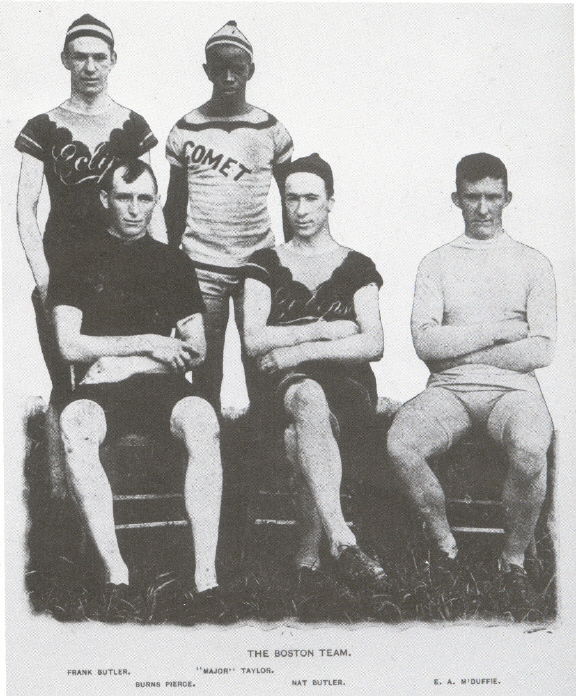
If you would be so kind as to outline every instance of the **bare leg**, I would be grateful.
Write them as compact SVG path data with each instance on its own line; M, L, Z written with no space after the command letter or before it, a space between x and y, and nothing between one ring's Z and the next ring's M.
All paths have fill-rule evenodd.
M66 497L66 470L65 461L58 411L50 400L46 413L46 422L47 454L48 458L51 492L52 496L57 499L62 500Z
M544 402L539 399L532 401L531 397L524 394L512 393L501 398L495 408L489 420L489 432L496 440L501 432L501 440L509 460L509 470L504 484L502 498L506 515L507 532L501 557L504 562L522 567L524 563L526 550L531 542L546 493L547 453L552 438L552 423ZM500 429L499 425L506 416L504 427Z
M112 494L109 482L99 459L99 447L106 435L106 422L104 412L97 403L87 400L78 400L68 405L64 410L61 417L61 429L69 481L76 501L86 522L89 531L104 564L107 581L114 584L129 584L128 568L121 556L115 532Z
M293 426L295 434L297 461L301 471L307 482L323 525L328 537L331 555L338 557L343 547L356 545L356 539L346 524L341 508L340 491L342 468L339 449L333 435L329 419L329 410L323 390L317 383L310 379L289 387L284 398L284 406Z
M188 463L185 482L185 499L187 511L191 524L195 555L195 579L196 589L201 592L217 586L216 570L215 566L222 493L222 471L219 441L219 428L216 414L207 401L197 397L187 397L177 403L173 410L171 420L171 432L185 443L188 455Z
M295 558L296 566L318 569L320 565L320 545L323 529L321 519L308 484L299 470L297 460L298 455L297 450L296 434L294 426L289 426L285 432L285 445L287 458L295 470L298 486L296 498L300 533L299 547Z
M256 359L248 355L245 347L243 338L244 334L244 295L243 290L233 295L235 320L239 333L241 345L241 355L247 392L250 404L256 404L260 395L260 386L259 372Z
M220 408L220 397L223 375L223 358L226 330L229 316L230 292L228 285L230 281L225 275L202 269L197 269L198 280L207 312L203 316L206 341L206 358L203 364L194 369L194 383L197 387L201 396L207 400L219 414Z
M439 389L425 391L401 407L388 433L388 456L394 472L404 491L425 523L427 532L439 551L447 553L449 557L454 558L457 552L457 545L447 520L445 496L440 483L428 464L428 459L447 451L454 440L464 434L471 422L464 408L456 398ZM436 418L438 413L442 414L442 427ZM447 428L453 432L452 441L447 434Z

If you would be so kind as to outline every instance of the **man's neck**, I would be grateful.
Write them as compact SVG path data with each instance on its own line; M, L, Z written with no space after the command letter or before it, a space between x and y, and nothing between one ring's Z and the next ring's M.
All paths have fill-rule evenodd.
M218 97L213 94L211 99L200 108L206 116L215 117L228 117L246 114L252 109L252 106L246 102L245 95L242 95L237 98L232 100Z
M100 113L106 111L110 105L112 101L107 92L106 91L93 95L86 95L75 92L72 92L71 96L65 103L66 107L75 112L89 114Z
M312 237L306 238L295 236L288 242L288 246L302 254L313 256L328 252L339 246L335 240L331 237L329 226L327 225Z
M112 228L108 227L107 231L109 235L119 240L125 244L130 244L139 240L143 239L147 234L147 230L144 230L139 236L134 236L126 237L117 231Z
M502 226L498 226L492 230L489 235L481 236L475 233L474 229L470 229L466 228L464 233L466 237L473 240L480 241L488 241L495 240L499 238L504 234L504 230Z

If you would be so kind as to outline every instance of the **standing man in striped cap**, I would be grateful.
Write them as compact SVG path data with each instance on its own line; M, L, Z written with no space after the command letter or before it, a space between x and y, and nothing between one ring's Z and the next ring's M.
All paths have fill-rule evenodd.
M145 156L158 142L144 118L112 100L108 94L108 77L117 60L112 30L103 22L86 13L71 24L66 33L61 59L71 78L71 96L57 107L28 121L16 139L15 147L22 153L17 206L18 230L36 285L32 296L42 351L53 385L48 414L48 441L53 493L62 498L65 485L62 473L57 411L71 388L70 369L58 351L52 321L45 308L49 276L55 271L65 267L79 246L89 255L90 242L105 225L99 200L99 181L116 160ZM40 231L37 209L44 178L47 182L50 199L50 211L44 233ZM155 216L154 236L165 235L161 213Z
M232 20L211 36L206 45L206 63L203 67L213 87L211 99L179 120L168 136L166 154L171 166L171 171L166 204L164 208L169 244L182 247L194 263L207 311L204 317L207 346L206 362L195 373L195 379L201 394L219 411L223 369L223 354L230 298L234 298L235 316L242 337L242 278L240 269L253 252L275 244L266 204L272 176L281 182L283 166L291 160L294 145L285 127L272 115L246 102L246 87L254 72L252 45ZM248 394L252 398L255 369L242 351Z

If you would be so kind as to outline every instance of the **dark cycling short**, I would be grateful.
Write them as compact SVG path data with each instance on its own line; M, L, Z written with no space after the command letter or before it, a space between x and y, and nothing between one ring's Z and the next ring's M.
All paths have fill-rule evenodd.
M132 433L137 434L148 434L158 437L165 437L170 434L170 419L174 406L181 400L189 396L197 396L197 389L181 375L135 375L127 379L113 383L79 385L69 397L67 404L84 398L98 403L105 413L107 426L107 435L116 436Z
M284 407L284 396L291 385L310 379L322 386L329 407L332 430L341 450L345 473L361 477L367 476L375 465L375 454L378 434L376 416L377 396L375 378L369 366L357 370L329 363L309 362L300 365L296 368L279 373L271 377L262 376L263 387L262 396L258 410L262 426L278 436L289 423Z

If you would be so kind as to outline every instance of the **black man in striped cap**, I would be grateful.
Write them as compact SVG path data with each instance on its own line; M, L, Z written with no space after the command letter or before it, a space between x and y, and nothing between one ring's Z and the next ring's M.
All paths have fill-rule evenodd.
M201 394L218 410L220 405L224 343L231 296L234 301L236 319L242 337L242 266L254 251L275 245L267 205L267 197L273 175L279 182L283 165L290 161L293 150L292 139L283 125L273 115L246 102L246 86L254 73L253 48L234 21L229 21L207 40L205 72L212 85L212 96L208 101L179 120L168 136L166 154L171 166L170 182L164 211L170 245L182 248L194 263L207 311L204 317L207 346L206 362L194 375ZM251 361L243 358L249 397L253 396L252 386L256 372Z

